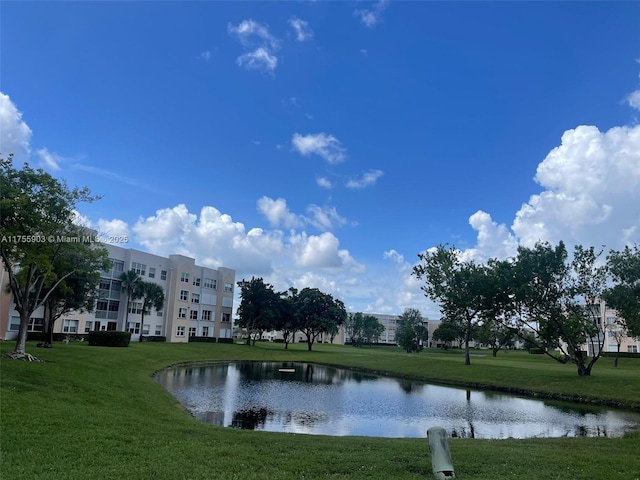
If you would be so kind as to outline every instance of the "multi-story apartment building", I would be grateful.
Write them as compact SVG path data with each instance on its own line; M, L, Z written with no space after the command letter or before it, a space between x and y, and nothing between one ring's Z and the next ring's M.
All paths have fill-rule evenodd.
M70 312L55 323L54 332L74 334L85 333L95 330L118 330L132 332L132 341L142 336L165 336L168 342L187 342L190 336L232 338L232 316L235 279L235 271L224 267L213 269L196 265L194 259L181 255L160 256L132 249L127 249L113 245L105 245L112 263L111 270L101 272L98 300L92 313ZM138 300L128 300L122 288L121 274L129 270L135 271L143 281L157 283L164 291L166 301L162 310L153 310L142 315L142 302ZM3 306L0 310L0 334L7 340L16 339L19 325L19 318L9 294L2 293ZM44 315L41 307L34 313L28 331L43 331Z
M618 351L636 353L640 352L640 338L634 338L627 336L624 328L624 324L614 309L606 305L603 299L594 305L594 311L597 323L600 329L601 334L604 338L603 347L603 352L614 352ZM599 342L595 338L594 341L584 344L583 349L590 356L599 353L593 349L598 346Z

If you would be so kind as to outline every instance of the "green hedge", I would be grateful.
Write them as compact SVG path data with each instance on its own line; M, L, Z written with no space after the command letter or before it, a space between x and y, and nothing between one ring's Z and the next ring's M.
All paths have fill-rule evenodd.
M228 344L232 344L234 343L234 339L232 338L218 338L217 342L219 343Z
M540 348L529 348L528 351L529 354L544 354L544 350Z
M125 347L128 347L130 342L131 336L131 332L115 331L94 331L89 333L89 346Z
M193 342L214 343L216 342L216 337L195 336L189 336L188 342Z
M624 352L618 352L620 353L612 352L602 352L601 355L603 357L611 357L613 358L617 356L620 358L640 358L640 353Z
M145 335L142 339L143 342L166 342L166 337L164 336L152 336Z

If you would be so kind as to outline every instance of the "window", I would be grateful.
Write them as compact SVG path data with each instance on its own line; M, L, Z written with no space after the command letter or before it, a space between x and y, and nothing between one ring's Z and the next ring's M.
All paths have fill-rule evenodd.
M189 334L190 338L192 336L196 336L196 327L189 327Z
M145 335L149 335L150 327L150 325L148 324L144 324L143 327L142 334Z
M167 271L165 270L161 270L161 272L160 279L162 280L166 280L167 278Z
M609 316L607 317L606 318L606 324L608 325L612 325L616 323L617 322L617 318L613 316Z
M88 333L92 331L93 325L93 321L87 321L85 324L85 333Z
M157 316L161 317L163 316L163 312L161 311L157 311Z
M142 302L130 302L129 307L129 313L136 314L141 314L142 312Z
M119 276L118 274L123 272L124 270L124 262L122 261L116 260L112 260L112 264L113 264L112 270L116 273L115 277Z
M196 286L200 286L200 281L202 280L198 277L194 277L193 281L193 285Z
M211 305L216 305L216 295L214 294L207 293L203 293L201 298L201 302L202 304Z
M197 320L198 318L198 311L196 310L191 310L190 315L190 319L193 320Z
M186 283L190 282L189 281L189 273L187 273L183 272L182 274L181 272L181 282Z
M162 326L160 325L156 325L155 330L155 335L159 335L158 336L162 334Z
M200 295L196 293L192 293L191 303L200 303Z
M185 290L181 290L180 293L180 301L188 301L189 292Z
M210 310L203 310L202 315L202 320L207 321L211 321L212 316L211 318L212 311Z
M631 353L638 353L638 349L636 345L631 345L633 346L628 346L628 352Z
M44 330L44 319L42 318L35 318L31 317L29 322L28 331L31 332L43 332Z
M217 287L217 280L210 278L206 278L205 276L203 285L205 288L216 289Z
M146 275L146 266L147 265L136 262L132 262L132 266L131 269L136 273L142 276Z
M150 267L149 270L149 278L155 278L155 274L156 270L154 267Z
M222 322L230 322L230 314L228 313L222 313L221 318Z
M224 291L227 292L232 292L233 290L233 284L231 283L225 282L224 285Z
M184 337L185 335L185 326L177 326L176 335L176 336L180 337Z
M222 300L222 306L231 308L233 305L233 298L231 297L223 297Z
M20 326L20 318L16 316L12 316L10 320L10 323L9 330L14 331L18 331Z
M140 322L128 322L128 324L127 331L133 334L139 334L140 332Z
M186 314L187 310L186 308L179 308L178 314L178 318L186 318Z
M202 328L202 336L206 336L205 337L209 336L209 327L205 327L207 326L203 327Z
M77 333L79 320L68 319L64 319L63 326L63 333Z

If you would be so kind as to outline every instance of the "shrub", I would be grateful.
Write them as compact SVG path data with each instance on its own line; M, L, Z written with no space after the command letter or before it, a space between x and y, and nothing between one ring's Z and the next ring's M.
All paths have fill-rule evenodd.
M618 358L640 358L640 353L628 352L618 352L620 353L612 352L602 352L601 355L603 357L610 357L614 358L614 357L618 356Z
M285 343L284 340L285 339L279 338L275 338L277 339L273 339L273 343Z
M143 342L166 342L166 337L164 336L143 336Z
M215 337L195 336L189 336L188 342L193 342L215 343L216 342L216 338Z
M540 348L534 347L528 349L528 353L531 354L544 354L544 350Z
M125 347L128 347L130 342L131 334L130 332L116 331L94 331L89 333L89 346Z
M217 341L217 343L229 344L233 344L234 343L234 339L232 338L218 338Z

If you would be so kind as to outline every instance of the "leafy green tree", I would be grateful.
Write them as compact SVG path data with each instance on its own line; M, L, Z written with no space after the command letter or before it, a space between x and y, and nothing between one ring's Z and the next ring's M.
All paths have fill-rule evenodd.
M452 342L464 337L464 329L456 322L449 320L444 319L440 324L433 332L432 339L435 341L443 342L445 345L445 349L451 346Z
M45 310L43 338L49 345L53 345L53 332L55 321L72 311L89 312L93 311L98 295L98 287L100 280L100 271L109 269L111 265L106 249L95 244L83 242L76 244L76 249L69 249L54 262L54 268L58 277L71 270L74 272L62 280L55 289L51 291L48 285L44 287L44 291L49 294L44 304ZM86 230L78 227L77 238L87 234Z
M536 244L533 248L519 246L517 259L512 263L513 273L511 281L505 288L510 288L513 304L517 306L518 315L513 318L517 326L534 333L533 342L550 357L560 362L576 364L579 376L588 376L602 353L605 336L600 320L599 301L602 296L606 282L606 268L598 265L599 253L593 248L575 247L573 258L570 262L563 241L555 247L545 242ZM591 355L581 349L584 344L588 345Z
M408 353L421 351L423 346L428 340L428 328L423 322L422 315L418 309L408 308L397 319L395 336L397 344L403 348Z
M77 249L81 242L69 241L78 232L73 222L78 203L95 201L88 189L68 188L66 184L40 169L35 170L25 163L21 170L14 168L12 155L5 159L0 156L0 257L8 275L10 288L16 308L20 316L20 324L15 350L7 356L16 359L36 359L25 352L27 333L30 317L36 309L42 306L63 281L74 273L75 267L60 271L55 270L56 261L68 252Z
M128 319L131 303L141 298L142 292L142 279L133 269L120 274L119 279L121 282L121 289L125 294L127 298L127 307L125 315L125 325L123 326L123 330L127 330L129 326L128 323ZM142 325L140 330L142 332Z
M491 348L493 357L497 356L498 351L505 347L509 347L513 346L515 337L514 328L506 325L502 322L496 322L489 320L482 323L476 331L475 338L481 344L487 345Z
M259 337L264 330L268 330L274 328L281 313L281 300L279 294L275 292L272 285L266 284L262 278L257 278L253 277L250 281L243 280L238 282L238 285L241 289L240 295L241 301L237 311L238 317L238 326L247 329L247 345L255 344L255 340Z
M330 294L326 294L315 288L304 288L295 298L296 310L300 324L300 330L305 335L309 351L311 351L313 344L319 335L331 331L332 327L341 325L345 322L347 315L343 302L338 299L334 299Z
M464 327L465 364L470 366L470 355L469 346L476 325L482 316L488 303L487 298L488 293L487 270L484 265L479 265L472 261L462 261L458 250L440 245L436 249L422 253L418 255L422 263L414 266L413 273L416 278L425 280L426 285L421 288L427 297L439 304L444 317L457 321Z
M139 294L142 301L142 309L139 342L143 342L144 317L146 313L150 312L151 308L153 308L157 311L161 311L163 309L165 298L164 292L161 286L156 283L142 281Z
M364 315L363 322L364 322L363 331L363 336L365 341L371 346L372 343L377 343L381 334L384 332L385 328L374 315Z
M278 302L279 314L276 319L274 327L275 329L280 331L283 337L285 349L288 349L288 345L294 338L295 332L299 330L300 324L296 309L296 304L295 300L298 293L297 289L291 287L290 289L279 294L280 297Z
M627 246L621 251L611 251L607 257L607 265L613 281L614 285L603 293L603 297L606 303L617 311L621 323L631 337L640 337L640 248L637 244L632 247Z

